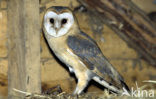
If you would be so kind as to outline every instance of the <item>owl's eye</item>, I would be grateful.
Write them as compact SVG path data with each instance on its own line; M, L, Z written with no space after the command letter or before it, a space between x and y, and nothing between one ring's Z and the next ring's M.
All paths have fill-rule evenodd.
M67 22L67 19L62 19L61 23L64 24L68 23Z
M53 18L49 18L51 19L49 20L52 25L54 23L54 19Z

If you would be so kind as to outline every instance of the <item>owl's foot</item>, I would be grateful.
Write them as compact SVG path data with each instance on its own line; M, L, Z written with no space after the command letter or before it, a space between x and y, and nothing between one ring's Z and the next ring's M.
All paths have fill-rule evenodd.
M73 95L80 95L86 87L88 83L88 82L87 78L86 80L82 79L84 80L79 79L78 82L78 83L74 92L73 91Z

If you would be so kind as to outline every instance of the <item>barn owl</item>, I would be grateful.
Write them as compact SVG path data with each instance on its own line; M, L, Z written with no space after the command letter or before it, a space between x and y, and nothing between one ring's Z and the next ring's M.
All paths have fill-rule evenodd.
M116 70L109 62L103 54L95 41L89 36L85 33L80 30L78 23L75 16L74 15L70 9L66 7L57 6L53 6L53 7L48 8L45 13L43 19L43 29L45 37L50 47L56 56L68 67L70 72L74 73L77 79L78 80L77 85L73 93L74 95L78 95L82 93L85 88L90 80L94 80L105 87L114 92L120 94L125 90L129 90L122 77Z

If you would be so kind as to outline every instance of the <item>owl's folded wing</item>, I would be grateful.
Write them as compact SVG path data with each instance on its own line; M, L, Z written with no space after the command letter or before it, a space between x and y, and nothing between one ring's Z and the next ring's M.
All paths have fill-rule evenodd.
M127 90L128 88L126 84L125 84L123 79L120 75L113 67L102 53L100 49L93 39L91 38L86 34L82 32L81 33L77 35L71 36L68 37L67 42L69 47L80 59L87 67L89 69L94 73L100 77L108 83L112 85L113 85L118 88L123 88L124 86Z

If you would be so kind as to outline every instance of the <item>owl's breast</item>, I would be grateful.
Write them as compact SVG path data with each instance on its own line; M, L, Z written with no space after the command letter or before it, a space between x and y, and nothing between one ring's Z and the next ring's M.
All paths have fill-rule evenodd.
M83 64L77 55L73 53L71 49L69 48L67 43L66 40L67 39L61 38L63 39L57 38L53 38L55 39L49 39L48 42L50 47L54 53L59 59L60 60L68 66L70 71L73 72L74 72L75 69L82 70L82 71L87 69L88 68L84 65L86 64Z
M70 58L71 60L71 57L74 57L70 55L67 50L69 49L67 44L66 39L65 37L57 37L59 38L52 37L48 38L50 39L47 38L48 43L50 47L54 53L61 61L66 62L68 59L68 62Z
M65 38L57 37L59 38L52 37L48 39L47 37L48 43L49 45L52 50L57 57L59 57L63 55L66 51L66 50L68 47L66 43L66 39Z

